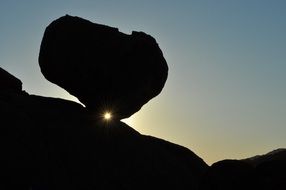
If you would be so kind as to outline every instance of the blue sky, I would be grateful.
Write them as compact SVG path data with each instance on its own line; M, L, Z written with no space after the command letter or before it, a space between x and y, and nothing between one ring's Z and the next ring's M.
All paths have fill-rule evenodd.
M154 1L146 0L103 0L59 1L51 0L47 1L33 0L22 1L10 0L1 0L0 5L0 66L16 76L22 80L24 89L29 93L75 100L68 93L44 79L40 72L37 60L41 40L45 27L53 20L66 14L75 15L100 23L116 27L122 32L129 33L134 30L143 31L155 37L160 46L169 65L169 76L165 87L160 95L152 100L126 122L141 133L156 136L187 147L196 153L209 163L228 158L242 158L267 152L273 149L286 146L286 39L286 1L280 0L180 0L177 1L163 0Z

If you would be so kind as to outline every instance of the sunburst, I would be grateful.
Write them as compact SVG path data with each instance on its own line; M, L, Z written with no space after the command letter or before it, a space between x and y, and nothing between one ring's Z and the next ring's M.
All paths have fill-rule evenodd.
M104 120L108 121L112 119L112 115L111 112L107 112L109 111L105 112L103 116Z

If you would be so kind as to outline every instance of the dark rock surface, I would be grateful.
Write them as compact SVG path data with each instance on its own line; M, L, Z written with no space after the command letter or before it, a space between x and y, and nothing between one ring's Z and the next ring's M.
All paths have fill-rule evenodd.
M6 71L4 69L0 68L0 91L13 91L18 92L22 91L22 82L18 79Z
M167 78L168 70L168 66L158 45L153 37L142 32L133 32L129 35L120 32L115 28L93 23L78 17L74 17L66 15L54 21L46 28L40 49L39 62L42 72L47 79L65 89L71 94L75 96L90 110L98 114L100 114L106 110L112 110L114 116L120 119L128 117L137 111L146 103L161 92Z
M202 190L248 190L253 189L253 171L254 173L253 167L249 164L242 161L236 160L224 160L213 164L208 170L204 176L201 183L200 188Z
M266 190L270 189L281 190L285 190L286 186L286 159L282 160L272 160L263 162L260 164L255 168L256 179L256 185L257 189L261 189Z
M262 155L256 155L256 156L241 160L248 163L254 166L257 166L262 163L270 161L281 161L286 160L286 150L285 148L281 148L272 151L266 154Z
M286 186L286 159L285 155L286 151L285 149L278 149L268 153L264 155L255 156L247 159L239 160L224 160L213 164L207 171L203 177L200 186L199 190L230 190L228 189L237 190L251 190L255 189L260 190L284 190Z
M50 189L54 190L67 189L75 190L90 189L196 189L204 190L247 189L266 189L284 190L286 186L286 168L285 149L278 149L267 154L242 160L228 160L220 161L208 167L202 159L186 148L154 137L142 135L127 125L116 120L107 122L100 120L80 104L62 99L52 98L30 95L22 90L21 81L0 68L0 78L2 79L0 87L0 113L1 117L0 132L0 148L1 152L0 163L0 189L25 189L29 190Z
M256 182L254 187L258 189L262 189L269 190L267 189L284 190L286 187L286 149L284 148L280 148L263 155L258 155L247 159L241 160L255 167L255 176Z
M60 99L37 96L20 91L18 93L0 91L0 112L1 116L0 133L0 148L1 152L0 163L0 189L31 189L35 190L75 189L79 190L92 189L118 189L197 189L202 175L208 167L205 162L188 149L178 145L154 137L142 135L122 122L116 121L103 122L99 120L82 106L74 102Z

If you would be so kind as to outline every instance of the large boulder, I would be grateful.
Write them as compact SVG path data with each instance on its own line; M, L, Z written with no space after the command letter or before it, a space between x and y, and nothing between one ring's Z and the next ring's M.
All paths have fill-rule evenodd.
M158 45L153 37L142 32L134 32L130 35L122 33L116 28L93 23L87 20L78 17L74 17L66 15L52 22L46 29L42 40L39 57L39 62L42 73L47 79L65 89L71 94L75 96L92 112L99 116L106 110L111 111L116 119L126 118L136 112L146 103L161 92L167 78L168 70L168 66Z

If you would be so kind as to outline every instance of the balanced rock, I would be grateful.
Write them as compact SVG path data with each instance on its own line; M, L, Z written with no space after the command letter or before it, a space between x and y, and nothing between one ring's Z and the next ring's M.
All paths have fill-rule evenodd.
M168 66L158 45L153 37L142 32L134 32L130 35L122 33L116 28L111 27L90 22L90 21L77 17L66 15L52 22L46 29L42 40L39 57L39 63L42 73L49 81L54 83L63 88L76 97L85 105L87 109L99 114L98 116L106 110L111 111L116 118L120 119L128 117L139 110L146 103L161 92L167 78L168 72Z

